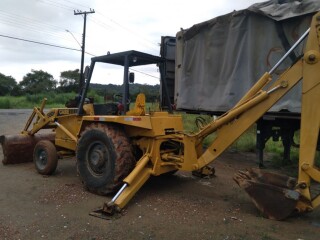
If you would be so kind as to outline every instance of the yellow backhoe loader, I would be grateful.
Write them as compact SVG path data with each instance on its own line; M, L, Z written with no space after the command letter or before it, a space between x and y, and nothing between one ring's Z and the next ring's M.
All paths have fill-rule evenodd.
M127 111L128 83L130 76L127 69L138 64L161 63L161 58L133 51L92 58L92 62L86 80L86 85L79 98L79 102L75 108L57 108L44 113L45 101L40 108L35 108L21 134L17 136L2 136L1 141L4 153L4 164L19 162L28 156L27 149L33 153L32 157L39 174L50 174L54 172L59 157L76 156L79 175L84 184L90 191L103 194L117 191L111 201L105 204L92 215L111 214L124 208L129 201L150 177L182 170L191 171L200 176L214 175L214 169L207 167L271 107L298 83L302 80L302 101L298 179L271 173L257 169L236 172L234 179L250 196L255 204L266 217L279 220L287 217L294 212L308 212L320 205L320 195L311 194L311 180L320 183L320 171L314 164L320 124L320 13L314 16L310 27L275 66L270 71L265 73L237 104L230 110L207 125L196 134L188 134L184 132L181 116L163 112L145 113L145 104L143 95L139 96L134 109ZM124 83L123 104L124 114L119 113L123 110L114 106L96 104L86 97L94 67L96 62L119 64L124 66ZM303 42L307 38L304 53L298 60L277 79L272 80L272 75L275 70L297 45ZM203 139L215 132L215 138L209 147L203 150ZM52 129L53 133L42 136L37 132L44 129Z

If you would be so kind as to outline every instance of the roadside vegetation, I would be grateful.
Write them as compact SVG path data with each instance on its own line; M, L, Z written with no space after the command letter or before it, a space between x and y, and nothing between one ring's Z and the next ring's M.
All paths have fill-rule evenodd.
M78 69L61 72L59 80L55 80L51 74L41 70L31 70L31 72L26 74L19 83L13 78L0 73L0 109L19 109L32 108L40 105L42 99L47 98L47 102L46 107L48 108L65 106L66 102L76 97L80 91L80 74ZM91 84L88 96L93 97L95 102L101 103L104 102L118 101L121 99L122 89L122 85L107 84L109 85L97 84ZM130 99L134 100L140 92L144 92L146 95L146 100L149 102L155 102L159 97L160 86L158 85L131 84L130 89Z
M281 168L286 171L290 175L296 177L298 173L297 171L298 167L297 167L299 159L299 148L295 147L291 147L291 151L290 155L291 159L291 163L287 165L283 165L283 147L281 139L278 141L274 141L270 138L267 142L264 151L265 161L269 167L277 168ZM257 153L256 142L256 125L253 125L229 147L228 151L233 152L248 152ZM212 121L214 117L207 115L187 114L183 114L184 126L187 132L191 133L195 133L199 131L201 127L207 124ZM215 134L210 134L204 141L204 146L206 147L210 146L210 143L214 140L216 136ZM319 150L316 155L316 165L320 168L320 155ZM294 138L294 142L299 144L299 131L296 131ZM258 153L256 159L258 163Z
M47 98L46 108L63 107L69 100L74 99L79 93L80 85L79 81L80 77L79 69L61 72L59 80L55 80L51 74L41 70L33 70L25 75L19 83L13 78L0 73L0 109L31 109L36 106L40 106L42 99ZM93 97L95 102L99 103L117 101L121 100L122 86L110 84L106 85L100 84L91 84L88 96ZM153 85L130 84L130 98L133 104L137 94L141 92L145 93L147 104L146 108L147 112L160 110L159 99L160 85L151 86ZM230 151L249 152L256 152L256 128L253 126L237 140L232 145L229 149ZM182 114L185 128L187 132L194 133L213 120L213 117L208 115ZM283 147L281 141L275 142L270 139L267 143L264 152L269 154L273 167L282 167L282 161ZM291 147L291 158L293 165L298 164L299 154L299 149ZM204 143L205 147L209 146L212 141L215 137L214 133L205 139ZM317 159L318 167L320 164L320 154L318 154ZM295 142L298 142L299 134L298 132L295 137Z

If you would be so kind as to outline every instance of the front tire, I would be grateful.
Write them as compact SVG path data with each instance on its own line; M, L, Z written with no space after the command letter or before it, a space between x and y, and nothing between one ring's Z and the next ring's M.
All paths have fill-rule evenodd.
M131 145L122 128L119 126L112 124L90 124L83 132L78 142L76 153L77 159L77 164L79 175L85 186L89 191L103 195L111 193L117 190L121 185L123 180L132 170L135 164L135 160L132 151Z
M58 159L56 150L55 146L51 141L47 140L40 140L36 145L34 149L33 155L33 159L35 166L35 167L38 172L39 173L43 175L51 175L55 171L57 167Z

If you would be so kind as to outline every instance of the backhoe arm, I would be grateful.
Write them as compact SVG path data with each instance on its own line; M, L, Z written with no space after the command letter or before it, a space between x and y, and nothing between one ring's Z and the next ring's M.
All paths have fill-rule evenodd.
M319 140L320 118L320 110L319 106L320 98L320 26L320 14L319 13L314 16L311 24L309 37L306 45L302 62L302 74L303 78L302 87L301 110L300 143L298 180L282 175L270 173L252 169L245 172L240 171L235 175L234 179L249 195L259 210L266 216L270 218L280 220L286 218L294 212L306 212L312 210L320 205L320 196L319 192L315 192L311 193L311 180L320 184L320 173L319 168L315 164L317 144Z
M251 97L235 107L211 123L205 128L197 134L187 137L193 139L199 144L203 141L205 137L214 132L216 133L215 139L203 154L199 156L196 165L193 166L193 170L201 168L207 165L213 161L222 153L267 111L281 98L297 84L302 78L303 59L300 59L289 69L284 73L266 90L260 90ZM265 81L265 78L269 78L268 74L265 74L263 79L262 77L259 81ZM191 144L187 139L186 144ZM186 149L190 149L187 146ZM187 152L186 156L188 156Z
M235 107L204 128L197 134L189 136L186 135L184 142L186 151L184 155L186 162L186 170L195 170L201 173L205 166L212 162L279 100L301 80L302 81L300 147L299 159L298 180L282 175L252 169L245 172L240 171L235 175L234 179L250 196L257 207L263 214L269 218L280 220L286 218L295 211L300 212L310 211L314 208L320 205L320 193L311 194L310 187L311 179L320 184L320 171L315 165L315 160L320 124L320 108L319 108L320 96L320 12L314 16L310 27L303 36L307 36L309 34L303 57L297 61L294 65L281 75L271 86L264 90L269 81L271 74L266 73L244 97L239 102ZM202 145L203 139L213 132L216 133L215 139L204 153L197 151L198 146ZM197 157L197 162L195 163L187 156ZM272 73L285 57L269 72ZM193 143L197 146L192 148ZM298 45L296 44L289 51ZM301 37L297 43L301 42ZM285 55L288 56L289 52Z
M315 161L318 138L319 138L320 120L320 110L319 106L320 100L320 24L320 15L319 13L313 18L312 27L306 47L306 50L304 56L304 60L303 75L304 79L302 87L302 101L301 118L300 141L299 164L299 172L296 190L300 192L307 201L307 203L305 204L298 203L297 210L301 212L312 209L320 205L320 196L319 192L316 196L311 197L310 188L310 180L312 179L316 182L320 183L320 171L315 165Z
M314 160L320 123L320 110L318 106L320 99L320 66L319 39L320 31L317 26L320 19L320 13L313 17L311 26L278 63L258 81L232 109L205 127L196 134L185 134L166 127L165 119L159 118L154 122L164 128L164 131L157 132L154 128L152 133L136 140L136 144L144 150L144 154L137 163L133 171L124 179L122 187L110 202L106 202L103 207L94 212L93 216L99 216L122 209L151 175L156 176L178 170L195 171L201 175L209 172L206 166L212 162L277 102L303 79L302 106L301 116L302 120L301 129L299 173L299 178L297 184L295 179L280 175L276 175L253 170L249 173L241 172L234 178L240 186L244 188L254 200L257 207L270 218L282 219L291 214L294 209L301 211L309 210L320 204L319 196L312 200L309 188L311 179L320 182L320 172L314 165ZM303 56L299 59L276 80L272 82L271 76L273 72L298 44L310 33ZM202 148L203 140L212 133L216 133L215 138L209 147L203 153ZM275 200L269 201L273 196Z
M312 76L320 76L320 69L317 63L319 56L319 43L316 24L317 21L315 16L311 26L292 47L285 55L270 71L265 73L238 103L230 110L209 124L197 134L191 135L185 135L184 145L186 150L184 159L189 163L186 166L186 170L195 170L200 169L212 162L222 153L264 114L280 99L285 95L302 79L304 85L312 85L312 87L319 85L319 80ZM308 43L305 49L305 54L298 60L277 79L273 82L271 86L267 87L271 81L271 75L274 71L282 62L295 48L299 44L303 41L310 31L311 32L308 38ZM192 145L202 145L203 140L212 133L216 134L214 140L204 153L195 150ZM304 109L310 108L307 106L313 103L313 108L317 108L315 96L312 96L309 104L302 102ZM192 156L198 158L196 163L187 156ZM312 90L317 93L320 95L319 89ZM313 109L312 112L316 113L318 109ZM310 118L306 117L305 121L309 121ZM306 116L306 113L301 114Z

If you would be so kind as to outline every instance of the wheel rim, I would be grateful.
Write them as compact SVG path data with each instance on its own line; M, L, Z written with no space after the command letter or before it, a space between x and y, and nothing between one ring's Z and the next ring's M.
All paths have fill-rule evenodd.
M42 169L40 170L44 169L47 164L48 160L48 156L45 150L39 150L37 156L37 162L36 162L39 169Z
M106 147L102 142L98 141L94 142L89 145L86 158L88 163L89 169L90 171L96 175L102 175L106 169L106 165L109 159L109 155Z

